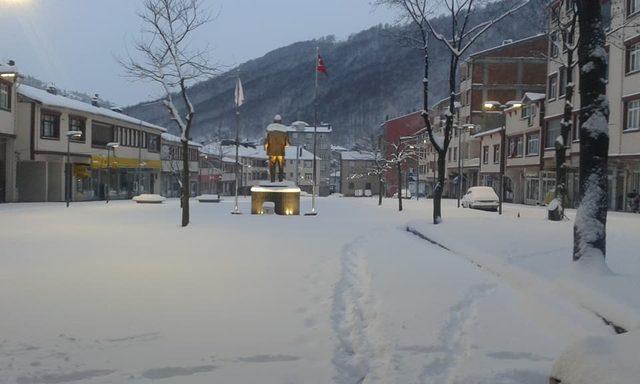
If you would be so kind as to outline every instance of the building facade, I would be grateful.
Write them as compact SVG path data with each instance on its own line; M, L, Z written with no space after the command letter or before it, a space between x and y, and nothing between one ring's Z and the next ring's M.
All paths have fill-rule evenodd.
M376 195L380 193L380 185L378 176L373 172L376 168L376 154L364 151L341 151L340 176L341 193L345 196L363 197Z
M318 194L321 196L326 196L330 194L331 149L331 136L333 128L330 124L322 125L315 128L310 126L304 122L298 121L291 124L288 128L289 140L292 146L299 147L313 154L314 146L314 135L317 137L316 148L318 180Z
M15 161L16 163L15 149L16 129L17 91L18 72L14 65L4 65L0 64L0 203L14 201L16 197Z
M181 190L180 185L182 181L183 165L183 152L182 143L180 137L164 132L161 136L161 162L162 166L161 173L161 187L160 194L165 197L177 197L181 196ZM199 180L200 172L200 154L199 150L201 145L194 142L190 141L188 150L189 164L189 188L190 196L196 196L200 190Z
M47 91L20 84L17 90L17 109L15 151L17 158L16 171L17 201L64 201L67 193L71 193L71 199L76 201L105 199L108 195L112 199L128 199L139 193L155 193L159 192L160 160L160 134L166 129L105 108L59 95L53 87ZM80 132L79 137L69 137L68 132Z

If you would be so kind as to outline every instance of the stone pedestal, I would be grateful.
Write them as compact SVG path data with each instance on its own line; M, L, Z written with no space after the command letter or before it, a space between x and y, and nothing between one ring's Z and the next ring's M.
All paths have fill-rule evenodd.
M281 183L264 183L251 188L251 200L252 198L251 211L252 214L264 214L263 205L266 202L273 202L275 205L275 214L280 215L300 215L300 189L292 183L283 182Z

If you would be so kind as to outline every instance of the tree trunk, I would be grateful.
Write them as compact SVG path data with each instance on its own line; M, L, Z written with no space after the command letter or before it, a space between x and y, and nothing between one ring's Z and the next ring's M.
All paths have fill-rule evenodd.
M183 150L182 159L183 168L182 173L182 194L181 198L182 212L182 227L188 226L189 222L189 209L190 187L189 157L189 150L188 141L183 141L182 144L182 152Z
M399 211L403 211L402 192L402 174L401 165L399 161L397 164L397 169L398 183L397 181L398 189L398 193Z
M445 166L446 151L438 151L437 164L437 182L433 194L434 205L433 214L433 223L438 224L442 222L441 203L445 179L445 173L446 169Z
M608 202L607 177L608 145L609 147L608 124L609 111L606 93L606 81L607 69L605 45L605 34L603 29L600 0L581 0L577 1L579 24L579 39L578 51L580 74L580 96L581 100L580 123L580 152L579 203L574 226L574 241L573 260L596 257L604 263L606 252L606 225Z
M381 179L379 179L379 194L378 205L380 206L382 205L382 201L383 185L383 180Z

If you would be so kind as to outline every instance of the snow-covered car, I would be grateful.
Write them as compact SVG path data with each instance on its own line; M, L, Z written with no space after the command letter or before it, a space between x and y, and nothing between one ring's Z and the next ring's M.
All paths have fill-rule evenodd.
M463 207L468 208L497 210L499 205L499 200L498 196L492 187L477 186L479 187L471 187L462 198L461 203Z

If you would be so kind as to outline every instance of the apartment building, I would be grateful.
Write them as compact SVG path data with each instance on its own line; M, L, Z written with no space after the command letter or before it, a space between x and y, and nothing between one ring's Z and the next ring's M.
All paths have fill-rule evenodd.
M416 145L415 139L406 142L402 142L402 138L414 137L425 128L425 123L421 115L420 110L412 113L385 121L382 125L382 135L383 151L385 159L390 160L394 149L393 145ZM397 172L395 169L387 172L385 177L386 191L387 196L392 196L405 186L406 180L397 180ZM404 175L417 172L419 162L418 157L414 156L402 164L402 170Z
M161 136L161 187L160 194L165 197L179 197L181 194L181 189L183 166L183 151L181 138L165 132ZM200 157L199 159L201 145L195 142L189 141L188 156L189 160L188 164L189 180L189 190L191 196L196 196L200 188L199 185Z
M289 139L292 146L300 147L307 151L313 153L313 148L314 134L316 135L317 141L316 155L318 159L317 164L318 180L318 194L321 196L327 196L330 192L331 151L331 135L334 128L329 124L322 124L315 129L315 128L302 121L295 121L288 128Z
M609 207L613 210L628 210L630 202L635 194L640 192L640 29L636 27L640 24L640 0L612 0L602 2L602 10L606 28L608 32L606 49L609 63L607 94L610 108L609 125ZM541 141L544 149L543 168L549 178L555 178L555 155L554 142L559 133L565 100L566 72L566 53L561 48L560 31L552 29L556 26L550 17L550 35L548 49L547 85L545 122ZM579 75L577 65L573 73L575 92L571 101L573 108L573 130L570 134L570 144L567 149L567 161L565 165L568 171L568 180L567 187L570 204L576 206L578 195L580 146L578 128L580 123L578 115L580 110ZM572 10L562 1L555 1L549 5L555 10L550 14L556 14L564 20L571 17Z
M342 194L345 196L354 196L359 197L377 195L380 191L379 180L377 175L371 173L376 167L376 154L368 151L342 151L340 165L340 181Z
M15 154L17 158L16 171L17 201L64 201L67 193L71 193L71 199L75 201L104 199L108 193L111 199L128 199L139 193L157 193L159 189L160 169L160 136L166 129L100 106L94 101L91 105L59 94L53 86L46 91L19 83L17 87ZM79 132L78 136L71 136L70 132ZM67 152L69 155L67 168Z
M10 65L4 65L0 64L0 203L15 201L16 195L15 165L16 159L15 153L16 125L17 95L16 91L17 87L18 73L17 69L13 63Z

